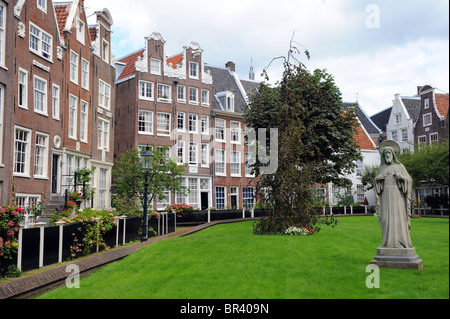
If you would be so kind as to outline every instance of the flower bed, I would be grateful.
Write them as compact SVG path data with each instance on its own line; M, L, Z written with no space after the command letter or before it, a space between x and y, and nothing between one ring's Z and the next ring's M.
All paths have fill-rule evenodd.
M17 207L13 205L3 206L0 209L0 277L5 273L7 266L9 266L11 260L13 256L17 251L18 247L17 237L17 233L19 229L19 224L24 218L25 211L21 207Z

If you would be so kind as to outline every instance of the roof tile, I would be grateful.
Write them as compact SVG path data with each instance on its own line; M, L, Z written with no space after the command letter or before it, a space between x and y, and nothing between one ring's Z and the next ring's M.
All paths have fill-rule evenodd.
M449 110L449 95L447 94L435 94L436 104L438 110L440 115L447 119L447 115Z

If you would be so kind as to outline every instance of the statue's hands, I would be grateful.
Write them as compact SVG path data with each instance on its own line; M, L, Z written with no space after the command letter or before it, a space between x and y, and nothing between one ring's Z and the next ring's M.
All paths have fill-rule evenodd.
M381 174L377 176L376 175L375 182L377 182L385 179L387 175L388 174L385 173Z
M401 181L405 181L405 177L399 174L395 173L394 175L397 180Z

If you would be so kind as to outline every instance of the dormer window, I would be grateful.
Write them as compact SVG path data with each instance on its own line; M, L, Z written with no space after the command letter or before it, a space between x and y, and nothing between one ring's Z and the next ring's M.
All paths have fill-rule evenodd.
M235 96L233 92L229 91L225 91L217 94L217 97L219 101L221 108L225 111L235 112L234 111L234 100Z
M426 98L424 101L424 108L427 109L429 108L429 98Z
M109 43L105 40L103 40L102 45L102 58L105 62L109 63Z
M151 74L161 75L161 60L155 59L150 59L151 67Z
M198 79L199 77L199 68L198 63L194 62L189 62L189 74L190 78L193 78Z

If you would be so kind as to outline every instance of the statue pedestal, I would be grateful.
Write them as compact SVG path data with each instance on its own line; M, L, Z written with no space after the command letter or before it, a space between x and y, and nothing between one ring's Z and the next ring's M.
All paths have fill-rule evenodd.
M423 270L423 262L416 253L416 248L386 248L381 246L377 248L377 256L375 256L373 261L371 261L371 264L375 264L381 268L391 268L410 269Z

